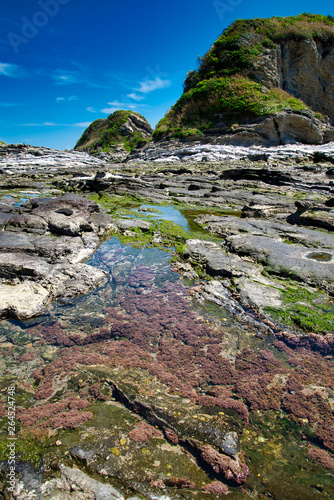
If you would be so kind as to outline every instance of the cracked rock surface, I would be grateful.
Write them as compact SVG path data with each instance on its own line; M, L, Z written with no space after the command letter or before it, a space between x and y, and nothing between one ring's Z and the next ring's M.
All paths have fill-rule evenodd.
M106 281L106 274L102 271L82 263L94 253L100 243L100 237L112 228L113 224L110 217L101 213L97 204L73 194L67 194L59 197L31 199L18 207L1 203L2 229L0 236L0 317L11 316L20 319L27 319L42 313L47 305L54 299L74 297L85 293Z

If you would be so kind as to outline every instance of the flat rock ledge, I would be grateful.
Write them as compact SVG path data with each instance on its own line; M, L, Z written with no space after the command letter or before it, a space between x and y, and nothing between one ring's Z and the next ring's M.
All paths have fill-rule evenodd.
M0 317L13 317L17 319L28 319L43 313L46 307L52 300L72 298L85 293L105 282L107 278L106 273L84 263L96 250L100 243L100 237L115 227L110 216L101 213L96 203L73 194L49 198L34 198L17 207L9 202L1 202L0 210Z

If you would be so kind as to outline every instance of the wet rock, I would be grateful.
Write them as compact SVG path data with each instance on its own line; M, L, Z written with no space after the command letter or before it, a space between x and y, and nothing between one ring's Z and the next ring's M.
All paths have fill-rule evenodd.
M36 198L29 200L17 209L20 213L9 213L5 231L0 232L0 275L2 294L7 296L2 303L1 316L10 315L21 319L32 317L41 313L49 302L56 298L74 297L102 284L106 279L106 273L98 269L81 263L93 254L100 244L99 237L114 227L111 217L100 213L96 203L72 194L67 194L60 197L48 198Z
M150 229L151 225L149 222L138 219L118 219L117 221L116 219L116 224L119 229L123 231L125 231L138 228L144 231L148 231Z
M221 454L216 450L209 445L204 445L201 451L201 457L213 468L214 472L219 473L223 473L226 480L235 482L238 484L243 484L246 480L249 474L249 470L245 463L241 459L241 462L239 459L235 460L226 456Z
M234 432L229 432L231 433L227 433L224 435L224 439L220 447L224 453L233 457L236 457L238 452L238 434Z
M84 461L88 464L94 455L94 450L89 450L79 447L73 447L70 451L72 456L79 459Z
M166 479L164 484L167 486L171 487L175 487L179 489L183 489L187 488L191 489L195 489L196 487L195 483L188 479L183 478L179 477L171 477L167 479Z

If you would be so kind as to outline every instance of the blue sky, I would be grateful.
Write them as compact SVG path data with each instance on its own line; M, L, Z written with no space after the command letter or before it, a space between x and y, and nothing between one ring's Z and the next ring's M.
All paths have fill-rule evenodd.
M236 19L245 18L295 15L304 12L334 15L333 2L325 1L316 3L306 0L272 2L244 0L127 0L123 2L111 0L1 0L0 22L0 139L10 144L18 142L61 149L72 148L86 127L97 118L104 118L117 109L132 109L144 115L153 127L182 94L182 84L188 71L196 68L197 55L203 56L224 29Z

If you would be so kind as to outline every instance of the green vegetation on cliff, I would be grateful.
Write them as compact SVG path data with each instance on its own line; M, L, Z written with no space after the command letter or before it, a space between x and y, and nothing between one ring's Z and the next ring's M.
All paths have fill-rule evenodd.
M128 152L137 147L138 143L144 143L151 138L152 130L150 126L143 116L136 112L123 110L118 110L104 119L95 120L84 132L74 148L75 150L84 151L91 153L96 152L109 152L111 147L119 145L123 146Z
M214 126L219 119L223 119L225 126L231 126L235 123L241 123L247 120L251 120L257 117L273 114L288 108L295 110L307 109L306 105L300 100L295 98L280 88L267 89L262 85L240 75L229 77L219 77L201 81L194 87L185 92L163 119L159 122L154 133L154 139L161 139L166 133L174 137L185 137L191 135L201 135L203 131Z
M308 108L305 103L278 87L269 88L259 83L255 75L257 62L279 44L291 40L315 40L331 45L334 41L334 17L309 14L302 14L294 17L242 20L238 20L225 30L203 58L198 59L198 70L189 72L184 83L184 93L172 108L158 124L154 133L154 139L158 140L164 137L185 137L191 135L201 134L215 125L232 127L234 123L246 123L265 115L274 114L285 109L300 110Z

